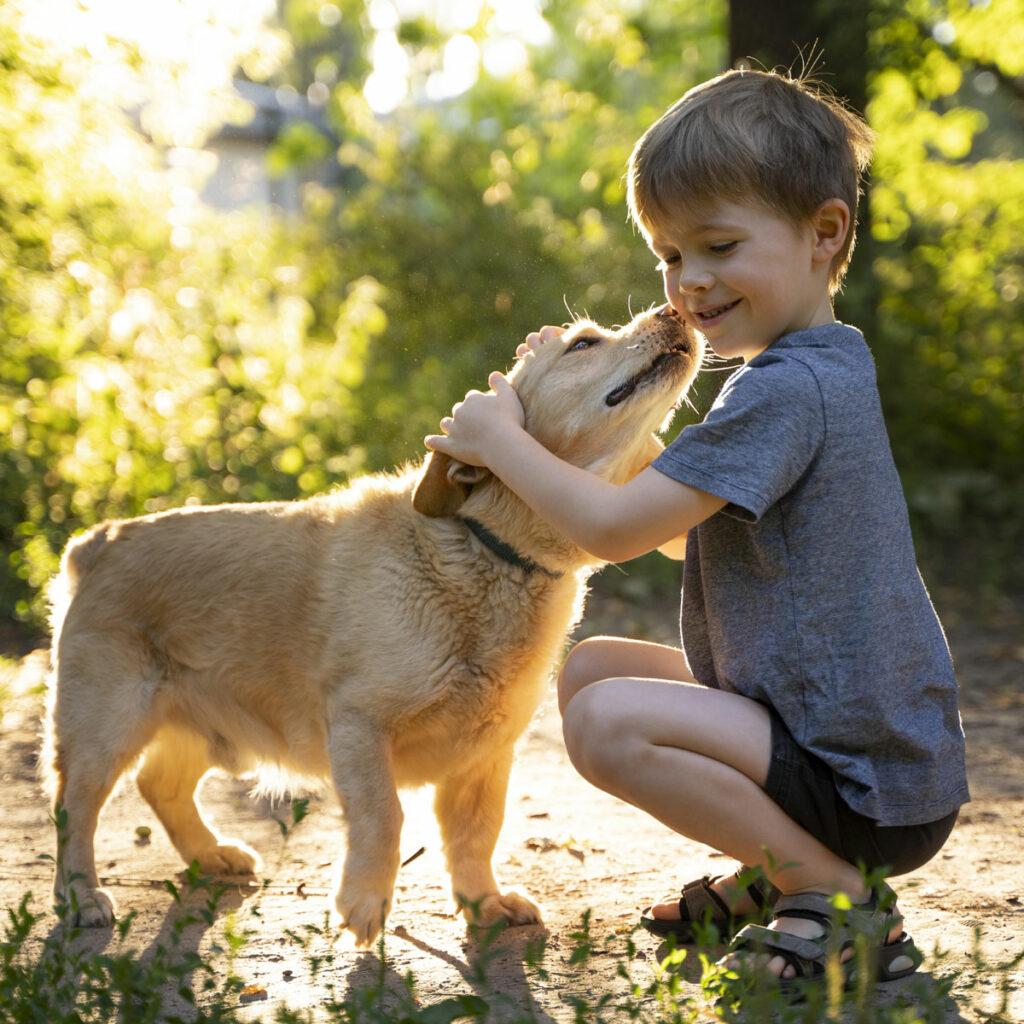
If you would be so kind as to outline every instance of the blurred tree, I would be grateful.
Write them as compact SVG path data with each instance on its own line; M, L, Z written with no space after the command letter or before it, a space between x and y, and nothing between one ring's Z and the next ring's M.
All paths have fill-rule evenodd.
M729 50L731 67L746 65L788 69L795 74L809 74L863 116L866 110L869 73L868 30L870 0L818 0L772 4L771 18L765 18L764 5L753 0L729 0ZM870 226L870 191L866 191L860 203L855 257L848 272L843 291L835 303L839 319L856 324L871 342L877 337L878 282L873 270L874 246Z
M868 118L880 135L872 192L872 254L863 235L840 315L869 329L897 457L906 482L919 538L931 552L969 551L965 534L987 533L984 559L972 549L970 570L1007 585L1020 570L1021 527L1024 339L1020 309L1024 177L1021 173L1022 0L871 0L864 61L863 6L783 5L787 53L738 42L748 9L697 0L654 6L634 0L550 0L544 5L468 4L396 5L387 0L282 0L274 29L237 5L152 0L141 17L109 25L87 21L92 7L67 0L15 0L0 6L0 540L3 545L0 604L38 622L39 591L70 531L106 516L136 514L186 502L295 497L422 453L421 439L460 394L506 364L525 332L573 313L614 323L662 297L653 259L625 220L623 170L634 139L684 91L729 64L728 44L768 63L792 64L799 39L824 45L826 80L858 106L857 83L867 83ZM289 223L262 210L217 217L198 205L203 136L219 118L238 116L226 86L235 65L252 78L304 92L332 118L345 175L339 188L306 187L304 218ZM292 136L271 155L277 167L306 158L323 143ZM170 42L169 12L191 20L177 50ZM719 378L709 375L698 388L696 406L706 409ZM141 32L156 16L160 47Z
M86 21L86 9L56 0L52 3L9 3L0 8L0 371L0 603L10 614L39 623L43 610L39 594L71 529L111 516L133 515L190 502L288 497L323 489L332 477L360 469L362 453L353 443L350 391L358 385L367 344L385 328L377 283L359 274L341 281L322 271L308 230L271 221L260 212L216 217L197 204L196 150L190 148L219 118L231 113L230 69L256 47L259 69L280 41L268 30L252 35L250 22L190 7L221 47L216 56L203 49L203 103L183 112L167 101L188 88L170 42L164 39L151 57L143 44ZM137 99L148 137L138 131L122 108L123 96ZM153 112L173 108L166 123Z

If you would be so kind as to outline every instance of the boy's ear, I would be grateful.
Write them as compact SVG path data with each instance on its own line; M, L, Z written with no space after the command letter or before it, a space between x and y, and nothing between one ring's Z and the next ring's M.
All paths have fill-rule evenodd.
M473 486L490 474L486 468L466 465L441 452L431 452L425 461L421 475L413 495L413 505L416 511L431 517L444 517L456 515L468 496Z
M839 198L832 198L825 201L818 209L815 215L813 224L816 242L815 253L820 259L830 261L839 253L843 246L851 227L851 216L849 208L845 201Z

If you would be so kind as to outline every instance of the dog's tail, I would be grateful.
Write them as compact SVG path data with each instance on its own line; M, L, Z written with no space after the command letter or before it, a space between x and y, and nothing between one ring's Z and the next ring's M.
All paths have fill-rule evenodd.
M81 580L97 562L112 538L112 533L117 524L112 522L105 522L94 527L69 542L62 555L59 573L51 580L47 593L53 649L57 647L62 626L72 600Z
M51 580L47 589L51 635L50 661L47 679L46 710L42 718L42 740L38 765L40 781L51 800L55 797L62 774L59 752L54 733L54 707L57 696L56 676L57 660L61 634L67 614L80 583L101 557L116 532L117 522L106 522L91 528L68 543L62 556L59 571Z

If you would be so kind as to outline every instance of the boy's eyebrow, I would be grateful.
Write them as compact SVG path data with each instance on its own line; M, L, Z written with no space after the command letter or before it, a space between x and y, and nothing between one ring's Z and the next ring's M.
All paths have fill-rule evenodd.
M712 231L739 232L743 230L741 225L725 221L718 221L710 220L690 226L688 230L694 235ZM672 244L652 233L650 247L673 248Z

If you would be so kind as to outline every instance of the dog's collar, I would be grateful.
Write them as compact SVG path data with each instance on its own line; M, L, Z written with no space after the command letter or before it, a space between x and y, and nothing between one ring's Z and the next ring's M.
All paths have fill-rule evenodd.
M477 538L498 557L528 573L538 572L551 578L560 578L563 574L548 569L529 558L520 554L512 547L496 536L477 520L469 517L458 517Z

